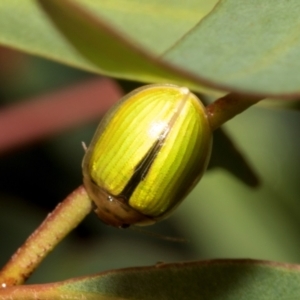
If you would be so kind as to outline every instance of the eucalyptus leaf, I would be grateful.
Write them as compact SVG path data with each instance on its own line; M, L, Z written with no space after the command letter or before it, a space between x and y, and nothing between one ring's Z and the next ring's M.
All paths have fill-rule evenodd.
M24 1L14 0L4 0L0 2L0 26L1 30L0 35L0 44L34 55L38 55L42 57L50 59L88 71L97 72L97 68L90 62L79 54L54 27L44 12L35 0L28 0Z
M166 50L182 36L185 32L189 30L203 17L213 8L217 0L213 0L208 3L204 0L189 0L184 2L171 0L162 2L157 0L153 0L145 2L124 0L104 1L79 0L78 3L83 7L104 18L104 20L114 26L126 30L120 33L124 34L133 39L155 53L159 54ZM28 0L24 1L14 0L4 0L0 2L0 44L54 60L83 69L100 73L98 68L81 56L65 39L56 29L35 0ZM144 26L138 26L142 22Z
M259 106L264 107L270 109L274 109L289 110L300 111L300 100L298 99L293 100L295 101L287 101L271 99L267 99L265 100L260 102L259 105Z
M151 267L142 267L111 271L96 275L79 278L52 284L31 285L7 288L0 290L0 295L5 299L15 300L20 299L53 299L85 299L89 300L100 299L126 299L130 300L139 299L149 300L156 299L176 299L180 300L189 299L200 299L211 300L215 299L230 300L264 300L268 299L277 300L300 299L300 267L296 265L281 264L263 261L247 260L212 260L210 261L167 264L162 263Z
M171 1L162 3L156 0L144 2L120 0L98 2L89 0L65 1L40 1L62 33L56 29L35 1L2 0L0 4L0 43L21 50L48 58L83 69L111 76L146 82L170 82L186 85L196 90L209 91L233 91L245 94L253 94L265 97L298 97L300 93L299 85L300 37L298 32L300 5L297 0L282 1L276 0L265 1L227 0L220 1L214 8L216 1L212 1L208 6L204 1Z
M185 72L184 68L180 68L164 62L138 46L137 44L126 39L118 32L104 22L94 14L87 10L77 2L66 0L62 1L58 0L47 1L43 0L38 0L41 5L49 15L56 26L65 36L68 40L78 51L81 54L98 67L99 72L110 76L121 77L127 79L134 79L144 82L163 82L167 83L171 82L190 87L196 90L208 91L208 88L198 76L192 76Z
M163 55L163 59L178 66L184 66L186 70L205 79L213 85L229 90L244 93L248 93L272 97L299 97L300 91L300 36L299 32L300 20L299 16L300 10L300 2L296 0L284 1L275 0L263 1L256 0L250 1L223 0L216 6L214 10L187 34L173 47Z
M106 0L102 1L86 0L75 0L78 4L92 13L119 31L121 35L130 39L157 56L162 54L176 43L184 35L189 31L209 13L210 13L219 0L188 0L184 1L178 0L152 0L148 1L130 0Z

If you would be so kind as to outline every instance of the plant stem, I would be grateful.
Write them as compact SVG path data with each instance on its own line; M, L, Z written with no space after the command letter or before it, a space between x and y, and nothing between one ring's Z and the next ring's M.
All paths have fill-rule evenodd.
M54 247L90 213L93 207L92 201L89 197L84 187L81 186L73 192L49 214L43 222L33 233L17 251L3 268L0 272L0 288L5 287L23 284L30 275L38 266L41 262ZM235 94L229 94L224 97L217 100L206 107L208 119L212 130L215 130L227 121L256 103L263 98L248 96L243 96Z
M238 114L242 112L251 106L263 99L262 97L254 96L248 96L231 93L219 99L218 99L206 107L207 114L210 125L213 131Z
M84 187L80 186L67 197L64 201L57 205L54 211L48 215L41 225L33 232L25 242L16 252L0 272L0 288L10 286L22 284L38 266L46 255L72 230L91 212L93 205Z

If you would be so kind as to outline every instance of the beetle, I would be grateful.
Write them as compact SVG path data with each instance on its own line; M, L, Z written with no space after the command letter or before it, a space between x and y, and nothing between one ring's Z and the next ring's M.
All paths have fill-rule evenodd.
M100 123L83 159L83 181L90 198L95 202L97 215L105 223L116 227L125 228L133 224L138 225L149 225L166 218L181 202L198 182L206 169L210 157L212 142L212 131L209 124L204 106L195 94L191 93L188 88L170 84L152 84L138 88L125 96L109 110Z

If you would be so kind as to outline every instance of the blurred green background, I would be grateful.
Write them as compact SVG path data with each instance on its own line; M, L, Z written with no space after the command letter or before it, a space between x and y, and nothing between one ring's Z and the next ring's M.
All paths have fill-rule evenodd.
M280 110L257 105L228 122L225 127L258 174L261 180L260 186L254 189L249 187L223 169L209 170L197 187L169 219L151 227L144 228L149 234L128 229L122 230L111 228L101 223L93 213L47 257L29 282L39 282L55 281L111 269L133 266L150 265L160 262L166 262L209 259L214 258L254 258L296 263L300 263L300 142L299 135L300 123L299 112L290 110ZM22 147L0 156L0 237L1 253L0 262L2 266L26 238L42 221L51 210L82 182L81 163L83 152L81 141L89 142L97 125L96 121L85 125L65 131L30 145ZM7 68L0 69L0 104L2 108L18 102L23 99L45 93L92 77L92 75L45 60L18 53L13 60L7 60ZM187 239L185 243L172 242L151 236L151 232ZM23 126L21 120L14 126ZM0 128L5 131L9 134L9 128ZM227 157L229 161L234 157Z

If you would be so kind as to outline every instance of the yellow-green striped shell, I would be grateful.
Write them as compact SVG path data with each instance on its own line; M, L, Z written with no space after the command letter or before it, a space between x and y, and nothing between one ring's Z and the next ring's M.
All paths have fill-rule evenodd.
M131 224L145 225L153 223L166 217L184 198L199 180L206 168L210 156L212 137L212 133L208 123L204 107L198 98L186 88L165 84L155 84L142 87L126 95L118 104L114 106L102 120L84 157L83 164L84 184L89 195L96 204L98 216L106 223L118 227L125 227Z

